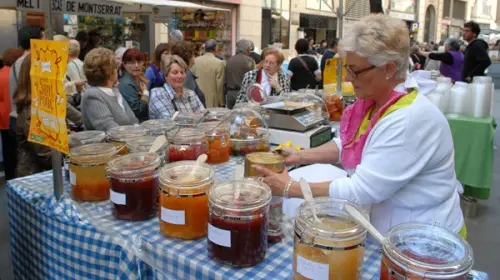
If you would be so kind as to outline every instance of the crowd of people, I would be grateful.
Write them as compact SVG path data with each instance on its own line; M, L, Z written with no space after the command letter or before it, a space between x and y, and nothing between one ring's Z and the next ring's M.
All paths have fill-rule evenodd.
M474 76L480 76L484 75L491 62L488 52L489 49L496 49L498 46L489 46L487 42L479 38L480 31L480 26L475 22L471 21L464 24L462 31L462 41L456 38L450 38L443 42L437 44L433 42L420 44L415 41L410 52L410 71L419 70L433 70L438 71L443 76L451 78L452 81L458 81L471 82ZM496 45L500 44L498 41Z

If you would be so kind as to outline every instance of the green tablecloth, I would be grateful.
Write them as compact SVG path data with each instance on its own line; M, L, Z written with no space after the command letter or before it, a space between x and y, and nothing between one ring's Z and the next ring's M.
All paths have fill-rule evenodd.
M493 117L481 118L475 118L460 116L455 116L447 115L453 137L455 154L455 166L457 177L464 186L464 194L479 199L488 199L489 197L492 180L493 162L493 147L494 135L496 124Z

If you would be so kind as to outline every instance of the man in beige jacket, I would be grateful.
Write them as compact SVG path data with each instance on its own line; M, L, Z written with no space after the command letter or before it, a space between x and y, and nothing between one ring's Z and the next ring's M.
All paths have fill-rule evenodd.
M197 82L201 90L205 93L206 105L207 108L224 106L225 102L223 94L223 83L224 79L225 63L217 58L215 56L217 41L212 38L205 43L205 54L196 58L194 66L191 68L194 75L198 77Z

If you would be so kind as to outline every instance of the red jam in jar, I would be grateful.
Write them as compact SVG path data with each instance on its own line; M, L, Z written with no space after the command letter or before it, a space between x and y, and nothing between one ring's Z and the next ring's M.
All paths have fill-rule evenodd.
M443 279L452 280L466 280L473 263L473 256L472 249L466 241L456 234L440 227L427 224L411 223L407 223L396 226L388 232L386 242L383 247L380 278L382 280L397 280L402 279L417 280L439 280Z
M205 135L204 131L200 129L186 128L181 128L180 130L176 129L171 130L170 134L168 136L170 144L169 153L169 158L168 162L172 163L173 162L185 160L195 160L202 154L206 154L208 151L208 144Z
M267 239L269 212L269 206L271 199L271 191L269 187L261 182L251 179L246 179L226 182L216 185L209 190L209 214L208 237L208 256L219 262L233 266L244 267L252 266L261 262L265 257L267 249Z
M114 207L113 214L117 219L124 220L147 220L155 217L158 211L158 194L159 184L158 171L161 161L158 155L146 153L133 153L114 159L108 163L107 172L110 182L110 199Z

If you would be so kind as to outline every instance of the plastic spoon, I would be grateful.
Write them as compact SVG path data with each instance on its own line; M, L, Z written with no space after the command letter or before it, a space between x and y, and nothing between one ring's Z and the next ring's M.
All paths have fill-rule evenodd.
M385 240L385 238L379 231L375 229L371 223L355 208L350 205L346 204L345 203L344 208L348 214L349 214L371 234L376 240L382 244L384 244Z
M236 165L234 174L233 179L235 180L239 180L243 179L244 175L244 166L241 164L237 165ZM234 195L234 199L236 200L238 199L240 195L240 191L239 184L236 184L235 194Z
M312 207L311 207L313 215L315 222L320 223L321 223L321 220L317 217L316 206L313 197L312 192L310 186L307 181L303 178L301 177L299 181L300 187L305 200L310 202L312 203Z
M149 150L149 153L156 153L160 148L164 146L167 141L167 138L163 135L161 135L156 138L152 144L152 145Z
M178 115L179 113L179 111L175 111L171 118L172 121L174 121Z
M183 177L182 181L185 182L192 182L196 180L196 173L197 169L195 168L194 167L191 171L184 176ZM195 162L195 165L198 165L204 163L207 159L207 155L205 154L201 154L197 159Z

